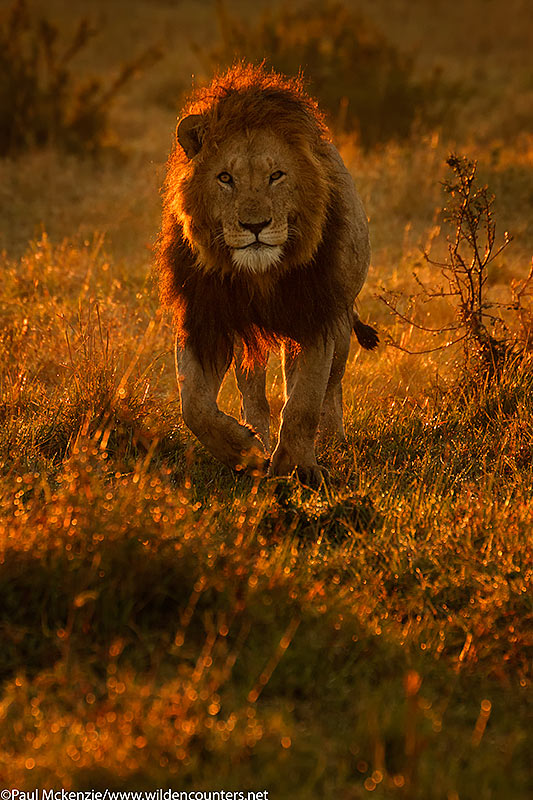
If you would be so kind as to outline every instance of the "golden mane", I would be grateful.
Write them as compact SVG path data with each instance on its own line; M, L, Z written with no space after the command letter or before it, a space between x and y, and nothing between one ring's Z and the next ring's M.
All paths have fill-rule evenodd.
M281 132L286 125L293 131L297 124L304 124L306 136L313 139L318 135L329 139L329 133L322 114L316 101L306 93L302 77L287 77L259 66L238 63L223 74L216 75L208 86L196 88L185 102L181 117L191 114L203 114L206 118L208 127L214 139L221 135L230 135L245 128L261 128L269 126Z

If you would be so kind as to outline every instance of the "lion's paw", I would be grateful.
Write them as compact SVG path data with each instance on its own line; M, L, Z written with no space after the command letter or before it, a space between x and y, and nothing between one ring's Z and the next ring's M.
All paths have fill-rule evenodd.
M329 476L328 471L317 464L307 465L288 465L279 461L272 460L268 472L269 477L284 477L295 474L299 481L305 485L314 488L318 488Z
M300 482L304 485L313 488L318 488L323 483L328 481L329 473L327 469L316 465L310 466L296 466L296 474Z

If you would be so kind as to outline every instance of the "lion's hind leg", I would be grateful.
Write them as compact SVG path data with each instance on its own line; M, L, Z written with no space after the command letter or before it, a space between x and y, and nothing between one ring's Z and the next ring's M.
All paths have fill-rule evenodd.
M260 437L267 452L270 448L270 409L266 394L266 366L255 365L247 369L243 366L243 348L241 340L235 342L235 374L241 397L241 421L252 428Z
M349 353L351 334L351 325L348 319L336 331L334 351L329 378L322 406L319 427L319 436L321 443L328 443L332 441L344 442L345 438L343 418L343 407L342 380L344 376L347 358Z
M182 414L185 423L207 449L219 460L232 468L241 468L265 470L267 464L262 442L251 429L220 410L217 405L217 396L224 376L229 366L227 362L210 365L202 365L187 344L183 349L176 347L176 366L181 398Z

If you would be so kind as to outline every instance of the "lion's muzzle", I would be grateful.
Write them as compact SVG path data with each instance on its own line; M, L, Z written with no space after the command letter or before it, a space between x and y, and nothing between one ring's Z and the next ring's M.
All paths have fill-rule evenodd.
M272 218L264 221L258 222L244 222L239 219L239 225L244 229L252 232L257 238L259 241L259 235L262 230L270 225L272 221Z

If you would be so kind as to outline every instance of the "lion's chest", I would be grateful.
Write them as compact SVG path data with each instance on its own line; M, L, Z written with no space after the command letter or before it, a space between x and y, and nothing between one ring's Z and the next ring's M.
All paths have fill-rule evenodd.
M214 335L226 336L236 334L246 338L253 328L268 336L292 339L302 344L308 343L324 334L345 307L342 289L332 275L321 269L319 264L314 263L305 267L294 269L280 277L268 291L261 290L250 280L238 277L204 276L196 285L187 305L186 327L191 332L199 324L198 313L200 309L204 325L207 321Z

